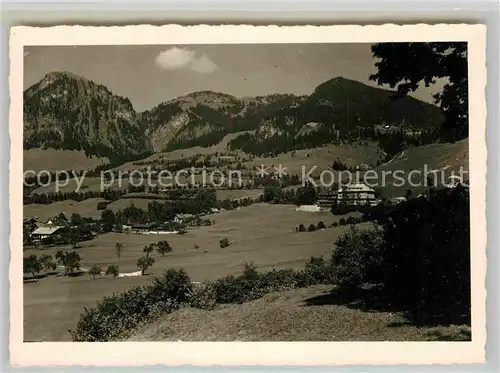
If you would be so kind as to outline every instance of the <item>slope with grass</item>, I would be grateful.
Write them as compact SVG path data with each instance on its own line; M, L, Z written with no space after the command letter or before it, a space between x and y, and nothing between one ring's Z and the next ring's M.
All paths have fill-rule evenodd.
M405 323L401 315L387 311L373 312L362 309L354 303L348 304L331 293L332 285L317 285L310 287L269 294L257 300L241 304L224 305L210 311L191 308L185 308L169 314L156 322L145 324L134 331L127 341L284 341L419 341L444 339L449 340L470 340L470 328L454 326L427 328L419 328Z

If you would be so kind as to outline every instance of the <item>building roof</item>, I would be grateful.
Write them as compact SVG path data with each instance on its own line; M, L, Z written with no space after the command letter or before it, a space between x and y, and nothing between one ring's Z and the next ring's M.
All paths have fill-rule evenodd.
M374 192L374 190L366 185L362 183L358 182L354 183L352 183L344 186L344 187L339 189L339 192Z
M50 235L54 233L64 227L57 226L53 226L51 227L40 227L33 231L32 234L39 235Z

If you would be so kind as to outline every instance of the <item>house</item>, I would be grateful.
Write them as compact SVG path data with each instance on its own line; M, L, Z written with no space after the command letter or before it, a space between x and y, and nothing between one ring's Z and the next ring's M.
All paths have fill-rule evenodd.
M137 233L137 234L149 232L155 228L155 224L151 223L147 223L141 224L143 223L139 224L133 224L130 226L131 228L132 233Z
M178 214L173 218L174 223L182 223L186 221L191 220L195 216L191 214Z
M358 206L376 206L380 201L376 199L375 194L375 190L362 183L360 181L348 184L342 187L338 191L336 201L337 204L342 204Z
M56 237L63 233L67 228L66 227L58 226L52 226L48 227L40 227L34 230L31 235L34 242L39 242L46 238L51 237L55 238Z

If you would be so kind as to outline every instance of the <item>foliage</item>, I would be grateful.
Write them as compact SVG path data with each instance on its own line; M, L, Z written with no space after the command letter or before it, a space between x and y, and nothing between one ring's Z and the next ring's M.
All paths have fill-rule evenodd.
M323 221L319 221L317 225L317 229L319 230L327 228L326 227Z
M316 231L317 228L316 227L314 224L310 224L307 230L309 231L307 232L311 232Z
M137 267L141 269L142 273L142 275L144 275L146 270L150 268L155 262L154 258L146 256L142 257L137 260Z
M306 230L306 229L304 225L305 224L300 224L298 228L298 231L301 232L305 232Z
M189 277L183 269L178 270L174 269L169 269L164 272L163 276L157 277L153 280L153 283L146 288L148 292L154 301L160 301L169 300L177 304L183 304L189 301L193 286Z
M172 252L172 248L168 242L166 241L161 241L157 243L157 252L163 256L167 253Z
M378 72L369 77L380 85L387 84L392 88L396 88L400 98L416 90L421 82L428 86L435 82L435 78L445 78L449 81L445 85L442 92L435 95L435 102L440 106L445 116L445 120L440 127L442 139L448 141L454 141L468 137L468 83L467 42L415 42L413 43L380 43L372 46L373 56L378 59L376 65Z
M108 275L115 277L115 278L118 277L119 273L119 266L115 264L109 264L107 268L105 274Z
M32 254L29 257L23 258L23 273L27 274L31 274L34 279L36 276L42 269L43 268L41 263L38 259L36 255Z
M379 229L374 229L360 230L353 225L348 231L343 234L336 240L334 249L331 260L332 268L332 275L334 282L343 287L351 289L355 289L365 283L374 284L379 284L382 280L380 277L385 270L383 262L383 255L384 245L383 232Z
M146 258L150 256L148 255L153 252L156 246L156 244L148 244L150 245L146 245L143 249L143 251L146 255Z
M384 228L387 251L385 260L388 270L384 290L396 304L408 311L416 324L427 324L439 319L449 322L460 322L460 315L465 315L465 322L470 323L471 292L470 283L470 216L469 191L466 187L458 186L454 188L438 190L430 188L426 197L414 198L397 205L381 223Z
M96 276L101 274L102 270L103 269L95 264L93 264L89 270L88 273L95 279Z
M79 254L75 251L69 252L58 251L55 256L59 264L65 267L65 274L69 275L74 273L75 271L80 269L80 263L81 259Z
M225 248L229 246L230 244L229 240L226 238L224 238L220 240L220 248Z
M39 261L45 271L46 275L47 275L49 270L52 271L56 270L57 266L57 265L53 260L52 256L47 254L43 254L40 258Z

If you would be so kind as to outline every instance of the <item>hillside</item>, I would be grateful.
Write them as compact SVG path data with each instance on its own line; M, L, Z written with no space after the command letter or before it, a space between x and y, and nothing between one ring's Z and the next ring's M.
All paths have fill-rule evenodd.
M431 132L438 128L443 119L440 109L433 105L420 101L409 96L397 99L393 98L393 92L381 89L370 87L359 82L338 77L319 85L312 94L293 107L284 107L278 110L271 116L265 117L258 127L255 135L244 135L232 141L230 145L234 148L258 155L268 153L280 153L286 151L320 146L324 144L333 142L339 144L349 143L358 138L377 140L380 134L376 128L387 125L407 131L412 130L421 130L425 132Z
M212 311L189 308L179 310L165 316L156 322L147 324L134 331L127 341L284 341L404 341L447 340L470 340L470 328L456 326L425 328L418 328L403 322L403 318L398 313L363 310L361 305L350 304L335 296L329 285L317 285L311 287L270 294L249 303L222 306Z
M387 162L374 169L380 177L385 174L385 183L383 186L383 192L385 196L390 197L404 196L407 189L411 188L416 193L421 193L426 189L424 185L426 181L425 171L431 174L434 170L437 186L449 182L448 178L454 172L457 176L461 168L463 171L463 179L468 181L469 161L469 148L468 138L452 143L444 143L428 145L406 149ZM401 185L399 180L397 180L398 172L404 178L405 183ZM411 182L419 186L411 187L406 181L411 177Z
M217 145L229 134L236 134L226 143L232 148L256 155L281 153L298 149L314 148L329 143L343 145L359 138L376 140L374 130L376 126L387 125L409 129L433 130L442 122L442 114L439 108L410 97L392 99L392 92L367 86L358 82L342 78L332 79L320 85L308 96L297 96L289 94L275 94L264 96L237 98L227 94L209 91L196 92L168 101L141 113L137 113L128 99L115 95L104 86L70 73L52 72L24 92L24 149L41 148L83 151L87 154L108 158L116 164L117 160L126 161L154 153L199 147L205 148Z
M42 80L29 88L24 93L24 149L37 148L50 148L68 150L82 150L88 153L110 158L146 153L149 147L143 131L139 126L136 113L129 99L115 95L104 86L72 74L60 72L53 72L44 76Z

